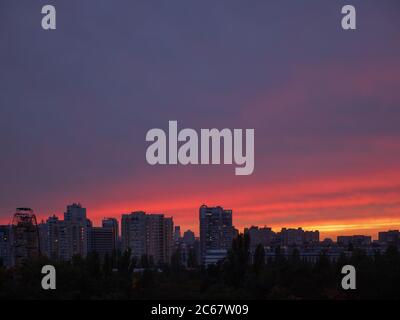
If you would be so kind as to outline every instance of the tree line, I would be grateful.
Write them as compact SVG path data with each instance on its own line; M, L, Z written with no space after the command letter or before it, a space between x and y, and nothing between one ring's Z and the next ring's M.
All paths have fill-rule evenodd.
M51 261L45 257L32 260L21 266L5 269L0 260L0 299L262 299L400 299L400 254L397 247L388 247L384 253L377 252L374 257L367 256L365 251L354 249L351 256L342 255L337 261L332 261L322 252L316 262L309 262L301 259L298 250L295 249L290 257L282 256L279 246L275 250L275 258L266 261L264 248L260 245L256 248L253 258L250 260L249 239L248 235L240 235L233 241L232 248L224 261L206 268L195 263L196 259L192 256L189 269L181 264L178 251L173 255L171 264L156 266L152 260L144 255L139 261L131 257L131 252L115 252L110 256L106 255L103 260L95 253L91 253L85 258L76 255L69 262ZM51 263L56 269L57 290L43 290L41 286L41 267ZM341 268L348 264L355 266L357 273L357 290L342 290L341 285L342 276Z

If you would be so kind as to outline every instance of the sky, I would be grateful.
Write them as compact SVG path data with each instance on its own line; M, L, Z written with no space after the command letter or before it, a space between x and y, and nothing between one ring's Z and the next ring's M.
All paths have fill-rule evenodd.
M57 9L57 30L45 31L41 28L41 8L49 1L1 0L0 6L0 223L9 223L16 207L32 207L40 220L52 214L62 216L67 204L79 202L87 208L88 216L97 224L105 217L141 210L173 216L176 225L198 232L198 209L203 203L210 206L219 205L233 210L233 224L240 229L253 225L268 226L278 230L282 227L300 227L320 230L322 238L350 234L376 235L379 230L400 229L400 2L396 0L351 0L357 11L357 30L345 31L341 28L341 8L350 1L309 0L301 1L240 0L200 1L174 0L88 0L50 1ZM232 128L255 128L255 170L251 176L236 176L232 165L186 166L150 166L146 161L146 132L153 128L168 129L168 120L178 120L178 128Z

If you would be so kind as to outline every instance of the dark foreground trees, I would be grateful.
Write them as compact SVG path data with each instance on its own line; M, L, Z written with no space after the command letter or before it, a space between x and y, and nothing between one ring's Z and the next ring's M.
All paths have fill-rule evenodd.
M321 255L316 263L302 261L295 250L290 258L281 257L277 248L277 259L265 262L265 253L262 247L258 247L252 260L250 259L248 238L240 235L234 242L232 250L224 262L206 269L200 267L187 269L180 265L177 259L169 266L161 266L155 267L153 262L145 258L138 262L130 258L129 252L107 256L101 261L96 254L91 254L85 259L75 256L71 262L52 262L43 257L18 268L6 269L0 265L0 299L400 299L400 255L397 248L391 247L384 253L371 257L366 256L364 252L355 250L350 258L343 256L333 264L326 256ZM341 269L344 264L353 264L357 271L357 289L353 291L345 291L340 287L342 276ZM41 267L46 264L54 264L57 272L57 289L45 291L41 287Z

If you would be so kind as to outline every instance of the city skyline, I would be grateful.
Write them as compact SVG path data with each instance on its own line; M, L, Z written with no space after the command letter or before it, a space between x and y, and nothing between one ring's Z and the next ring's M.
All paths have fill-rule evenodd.
M399 0L353 0L357 11L357 30L343 30L341 26L343 1L272 1L256 0L250 5L244 2L228 0L153 2L122 1L117 5L109 1L87 0L53 1L58 13L57 30L42 30L40 7L34 0L1 0L0 5L0 143L0 223L9 223L10 216L17 206L33 207L39 218L64 211L64 204L78 200L85 204L93 221L99 224L102 217L117 217L132 210L169 213L183 227L197 231L197 207L203 203L231 208L235 211L234 224L241 229L250 225L267 225L275 229L282 226L318 229L323 237L351 234L368 234L376 238L378 230L398 229L400 225L400 92L398 88L400 81ZM146 161L146 133L153 128L166 130L170 120L176 120L182 128L251 128L255 130L254 171L251 176L234 176L229 165L189 165L151 166Z
M0 259L6 266L21 265L28 261L41 256L57 261L71 261L76 255L85 258L95 253L101 260L127 254L144 268L149 265L173 265L177 260L189 268L199 265L209 266L227 258L235 248L235 244L246 240L250 254L256 256L257 249L260 245L269 257L275 257L280 252L289 257L296 249L303 259L315 262L321 254L329 256L331 260L336 260L343 254L350 254L355 248L365 250L366 254L371 257L391 246L399 246L400 230L387 230L380 232L377 241L373 241L372 236L364 235L338 236L335 242L330 237L322 240L318 230L305 230L300 227L294 228L282 227L280 231L274 231L269 227L249 226L240 233L233 223L234 211L220 206L210 207L204 204L199 207L199 236L195 238L195 233L187 229L182 236L180 225L174 225L174 218L161 213L153 213L138 211L122 214L120 220L113 218L103 218L101 226L94 226L87 214L87 208L78 203L73 203L66 206L63 219L53 215L38 223L33 209L25 207L16 208L12 225L0 225Z
M283 225L272 227L269 223L259 224L251 224L241 226L236 225L232 214L232 224L240 233L244 233L245 230L254 227L258 227L262 228L266 227L271 228L273 232L277 233L284 229L296 229L300 228L306 231L318 231L321 237L321 241L327 238L337 241L337 238L341 236L352 236L357 235L370 236L374 240L378 240L378 233L381 232L391 230L396 230L400 229L400 226L389 225L393 227L387 227L383 226L375 231L377 232L373 234L366 232L352 232L352 229L347 232L333 235L320 230L316 227L310 227L298 225ZM104 227L104 221L110 219L116 219L119 224L122 222L123 217L135 213L141 212L154 215L164 215L174 219L174 225L179 227L183 232L190 231L194 232L196 237L200 237L199 229L200 227L198 217L199 207L205 206L204 202L201 206L197 207L196 218L196 222L190 227L180 224L173 215L163 210L156 211L140 209L141 210L129 210L118 215L97 217L94 220L91 216L90 211L85 205L84 209L88 211L87 218L92 223L92 227ZM44 222L48 219L54 217L58 218L62 217L65 213L38 214L33 208L38 224ZM0 220L0 225L11 225L12 215L11 213L10 221L4 224ZM74 205L78 204L79 206L83 205L79 202L70 202ZM236 216L236 210L232 209L228 205L227 208L230 208L229 211L234 211ZM121 236L121 231L120 229L118 236ZM222 207L224 206L216 205L216 207Z

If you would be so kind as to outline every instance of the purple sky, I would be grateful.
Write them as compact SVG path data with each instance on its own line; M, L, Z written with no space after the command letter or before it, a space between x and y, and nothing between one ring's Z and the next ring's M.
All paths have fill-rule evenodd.
M159 210L174 216L175 222L196 229L198 207L203 203L224 205L233 209L239 227L251 224L320 226L355 225L357 230L374 219L386 227L396 227L399 220L400 182L398 178L400 166L400 2L396 0L350 1L357 9L357 31L341 30L341 7L349 1L302 1L170 0L166 1L98 0L50 1L57 8L57 31L41 30L41 9L48 1L0 0L0 222L7 223L17 206L31 206L42 218L51 213L61 214L68 203L80 200L94 219L131 210ZM248 177L237 177L230 166L152 167L145 162L146 132L153 127L167 128L168 120L177 120L181 128L254 128L256 132L255 173ZM336 227L338 233L349 229ZM320 204L320 198L331 200Z

